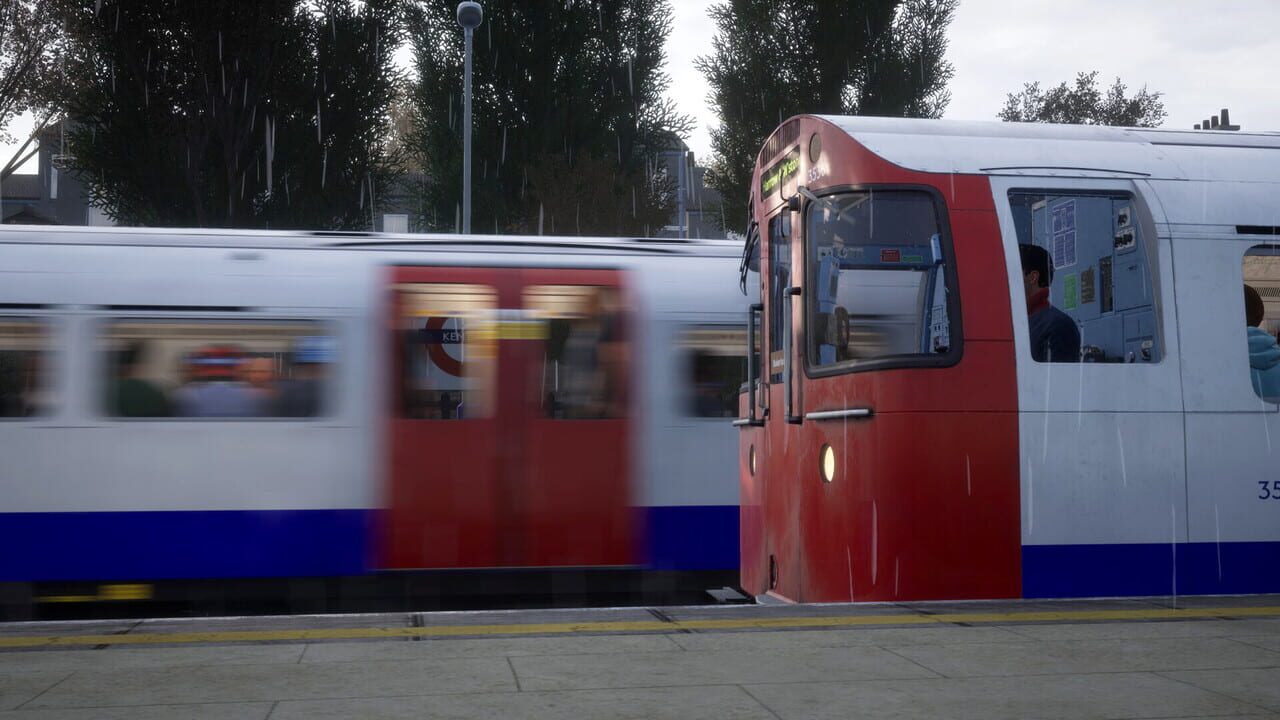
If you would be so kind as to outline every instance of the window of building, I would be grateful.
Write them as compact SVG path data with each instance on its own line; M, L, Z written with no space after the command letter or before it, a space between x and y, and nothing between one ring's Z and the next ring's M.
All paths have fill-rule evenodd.
M46 324L36 319L15 317L0 317L0 418L24 418L50 414L52 409L49 334Z
M600 419L622 417L626 414L628 382L629 336L626 313L617 288L596 286L556 285L527 286L524 293L524 308L534 325L529 331L542 342L541 361L536 364L534 381L543 415L548 418L565 419Z
M397 392L400 415L409 419L458 420L486 418L492 416L496 381L497 346L496 317L497 295L494 288L484 285L449 283L412 283L398 286L401 311L397 336L400 354L400 374Z
M808 299L809 323L807 330L809 363L813 368L855 367L864 362L896 358L908 362L936 362L951 355L959 325L952 317L954 303L949 294L949 259L945 255L942 230L932 195L917 190L869 190L830 195L808 204L806 226L810 277Z
M103 370L102 401L105 414L112 417L137 418L169 417L216 419L311 417L325 414L335 359L335 341L325 323L312 321L165 318L108 320L100 337Z
M1008 195L1018 238L1023 288L1014 288L1015 302L1025 299L1032 358L1044 362L1159 363L1162 353L1151 265L1153 253L1141 231L1134 200L1129 194L1079 194L1013 191Z
M678 344L682 353L687 375L686 413L695 417L730 418L737 416L739 393L746 378L746 333L742 328L729 326L700 326L682 330Z
M1245 321L1251 382L1256 395L1270 402L1280 402L1280 348L1277 344L1277 337L1280 333L1280 246L1258 246L1248 250L1243 259Z

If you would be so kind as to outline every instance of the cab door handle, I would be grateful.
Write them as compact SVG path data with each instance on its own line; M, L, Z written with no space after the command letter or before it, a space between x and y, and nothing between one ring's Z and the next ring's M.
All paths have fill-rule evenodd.
M808 420L820 421L842 419L870 418L873 414L872 408L850 408L834 410L818 411L807 413L804 417Z

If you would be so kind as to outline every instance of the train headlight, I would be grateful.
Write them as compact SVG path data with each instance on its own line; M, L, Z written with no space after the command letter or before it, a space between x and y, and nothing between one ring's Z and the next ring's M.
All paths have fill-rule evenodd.
M820 468L821 476L823 481L829 483L833 481L836 468L836 459L834 449L828 445L824 445L821 450L820 455Z
M756 453L754 445L749 446L748 463L749 474L754 477L756 473L756 463L757 465Z

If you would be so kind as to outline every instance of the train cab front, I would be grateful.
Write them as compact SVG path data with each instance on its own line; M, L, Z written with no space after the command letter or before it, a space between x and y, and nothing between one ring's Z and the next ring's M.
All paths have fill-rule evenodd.
M747 249L757 248L759 274L744 270L762 299L746 320L753 334L759 325L760 351L740 400L740 469L743 587L752 594L800 602L950 598L1013 597L1020 594L1016 379L1008 346L1008 299L987 289L1005 285L1004 258L984 178L912 172L885 161L828 119L801 115L786 122L768 139L757 161L752 188L752 227Z

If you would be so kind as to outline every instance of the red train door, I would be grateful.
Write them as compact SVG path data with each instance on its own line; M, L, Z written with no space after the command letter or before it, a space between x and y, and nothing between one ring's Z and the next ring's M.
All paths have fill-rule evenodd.
M628 344L622 308L622 276L618 271L416 267L394 269L391 274L390 326L392 395L388 420L389 472L381 565L390 568L430 568L617 565L631 562L629 427L625 366Z

